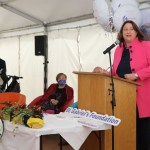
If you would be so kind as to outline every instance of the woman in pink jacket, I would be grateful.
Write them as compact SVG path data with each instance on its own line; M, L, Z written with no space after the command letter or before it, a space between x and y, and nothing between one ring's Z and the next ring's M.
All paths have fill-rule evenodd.
M118 34L118 39L120 42L119 46L115 49L114 59L113 63L112 70L113 75L133 81L135 81L136 80L139 84L140 82L142 86L137 86L137 91L136 98L138 111L137 114L137 150L150 150L150 42L148 41L144 41L144 36L143 34L138 27L133 21L129 20L125 22L124 22ZM100 67L95 67L94 72L108 73L108 72Z

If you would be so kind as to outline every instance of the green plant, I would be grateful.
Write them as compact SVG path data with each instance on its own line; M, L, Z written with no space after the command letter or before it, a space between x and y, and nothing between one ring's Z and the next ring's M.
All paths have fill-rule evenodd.
M30 117L34 118L38 118L42 119L43 117L43 113L40 107L35 106L29 107L25 106L27 105L21 106L20 106L16 103L14 104L8 105L8 106L2 109L1 114L1 118L5 120L9 120L13 122L13 124L23 124L27 126L27 121Z

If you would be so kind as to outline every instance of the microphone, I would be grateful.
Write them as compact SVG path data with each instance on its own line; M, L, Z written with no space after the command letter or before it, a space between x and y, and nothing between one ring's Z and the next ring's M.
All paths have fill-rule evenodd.
M107 53L118 44L121 42L118 40L116 41L104 51L103 50L103 54L106 54Z

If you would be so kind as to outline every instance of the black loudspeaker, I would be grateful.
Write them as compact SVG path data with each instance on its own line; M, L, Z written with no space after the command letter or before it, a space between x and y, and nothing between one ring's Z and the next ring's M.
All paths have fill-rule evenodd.
M35 54L36 56L40 56L40 55L44 56L46 51L47 37L47 35L43 35L39 36L35 36Z

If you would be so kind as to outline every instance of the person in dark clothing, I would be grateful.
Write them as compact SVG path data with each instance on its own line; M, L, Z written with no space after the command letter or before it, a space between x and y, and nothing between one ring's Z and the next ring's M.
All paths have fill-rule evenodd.
M8 79L6 73L6 62L2 59L0 57L0 92L4 91L6 84Z
M0 73L4 72L6 75L6 62L2 59L0 57Z
M59 113L60 111L60 107L61 107L68 101L72 100L74 96L74 93L73 88L66 84L67 76L63 73L59 73L56 77L56 79L57 83L55 83L51 84L42 97L36 101L33 100L29 105L30 106L34 105L38 105L41 106L41 107L45 112L50 113Z

